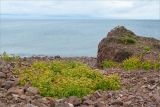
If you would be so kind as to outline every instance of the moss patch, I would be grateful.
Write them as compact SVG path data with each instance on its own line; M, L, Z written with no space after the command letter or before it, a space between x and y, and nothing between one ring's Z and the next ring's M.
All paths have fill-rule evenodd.
M119 42L123 44L128 45L135 44L136 43L136 39L132 37L128 36L123 36L119 38Z

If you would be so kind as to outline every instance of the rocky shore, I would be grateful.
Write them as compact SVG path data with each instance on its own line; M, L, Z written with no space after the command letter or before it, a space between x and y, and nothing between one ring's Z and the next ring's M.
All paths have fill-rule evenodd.
M0 58L0 107L160 107L160 41L152 38L140 37L135 34L131 31L123 27L117 27L112 30L108 34L100 43L98 47L98 51L97 58L91 57L63 57L58 56L52 57L40 57L36 56L32 57L25 57L21 58L19 57L11 58L7 56L7 54ZM79 61L83 63L88 65L91 70L98 69L98 73L103 76L106 75L105 77L111 74L118 74L119 77L120 75L121 87L119 90L114 91L109 90L101 91L103 90L98 90L89 95L79 98L75 96L70 96L66 98L61 98L61 99L50 97L45 97L40 95L40 91L27 82L28 83L23 86L20 85L20 77L15 73L15 69L17 66L23 68L30 67L34 61L42 61L47 62L56 60L64 60ZM103 66L104 61L108 61L112 60L119 64L123 65L123 61L127 60L132 56L134 58L128 63L127 67L134 69L134 70L125 71L122 67L114 67L114 63L106 63L108 64L104 69ZM109 64L113 66L107 69ZM148 70L140 69L139 67L147 69ZM96 76L94 74L94 82ZM45 76L43 74L40 78ZM75 64L71 67L74 68ZM53 84L53 81L50 83ZM93 81L90 83L93 84ZM64 68L64 66L61 67ZM67 70L68 74L68 68ZM48 81L47 84L48 87Z
M26 58L22 58L17 62L8 62L1 60L0 61L0 107L160 107L160 71L157 72L153 71L142 71L128 72L124 71L121 69L109 69L101 70L104 75L108 75L114 73L118 73L121 77L122 87L120 90L114 91L101 91L99 90L90 95L86 96L81 99L76 97L77 96L72 96L68 98L59 99L55 99L53 98L40 96L38 89L35 88L29 85L21 86L18 85L18 82L19 78L13 74L13 70L16 64L18 64L21 66L28 66L29 63L31 63L36 60L43 60L45 61L58 59L73 60L80 61L89 65L90 66L95 68L96 60L96 58L90 57L77 57L73 58L47 57L30 57Z

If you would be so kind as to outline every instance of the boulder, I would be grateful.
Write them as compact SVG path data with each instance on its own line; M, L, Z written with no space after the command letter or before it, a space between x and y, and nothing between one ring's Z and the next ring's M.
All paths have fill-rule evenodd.
M117 26L119 27L115 27L114 29L109 32L108 31L107 37L103 38L100 42L98 46L97 62L97 66L100 68L102 68L102 63L106 60L112 60L117 62L121 62L126 59L132 56L139 56L146 52L145 56L144 54L144 59L147 58L145 59L157 60L160 54L160 41L153 38L138 36L133 32L129 30L122 26ZM149 51L148 53L145 51Z

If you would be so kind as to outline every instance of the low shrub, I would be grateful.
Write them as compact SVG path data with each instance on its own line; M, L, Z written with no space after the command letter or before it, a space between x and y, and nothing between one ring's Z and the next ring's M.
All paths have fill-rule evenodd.
M120 88L120 80L119 76L115 74L108 76L102 75L99 71L91 69L91 68L86 65L79 62L67 61L66 61L60 60L62 61L57 61L45 62L41 61L35 62L29 67L25 68L21 68L17 69L19 70L18 74L20 78L20 85L24 85L29 82L30 83L35 87L37 87L40 91L41 95L45 96L58 97L58 98L72 96L76 96L81 97L100 89L105 90L115 90Z
M152 68L152 63L149 61L144 61L146 62L142 62L142 69L147 70L153 69Z
M130 58L123 61L122 66L125 70L137 70L141 69L146 70L152 70L156 71L160 70L160 63L158 61L154 62L147 60L143 60L143 61L139 59L141 58L137 57L130 57Z
M115 62L111 60L105 60L103 63L103 68L114 68L119 66L118 63Z
M5 51L0 57L1 59L8 62L9 61L17 61L19 58L19 56L15 56L7 54Z
M122 61L124 62L120 63L110 60L106 60L103 62L103 66L104 70L106 68L121 68L127 71L130 70L150 70L159 71L160 69L160 64L159 59L156 61L145 60L141 60L141 57L139 56L133 56L135 57L130 57L127 59L126 59Z
M143 50L145 54L146 53L147 53L151 51L151 48L147 46L143 48L145 49Z
M153 65L153 69L156 71L159 71L160 69L160 61L159 63L157 62L156 61Z
M133 57L131 57L123 61L122 65L125 70L136 70L140 68L141 68L141 62L139 58Z
M112 75L108 76L109 77L104 80L102 80L97 84L96 85L96 89L99 90L97 89L107 90L105 89L111 90L115 90L120 88L120 81L118 80L120 80L119 76L115 74L116 75Z

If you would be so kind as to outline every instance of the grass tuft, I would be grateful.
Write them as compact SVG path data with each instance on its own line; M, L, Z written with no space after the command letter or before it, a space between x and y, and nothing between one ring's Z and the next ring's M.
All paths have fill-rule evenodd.
M140 59L139 59L135 57L131 57L123 61L122 65L125 70L137 70L141 67L141 63Z
M103 63L103 68L117 68L119 65L117 62L110 60L105 60Z
M16 56L10 55L5 52L0 56L0 60L1 59L8 62L13 61L17 61L19 58L19 56Z

